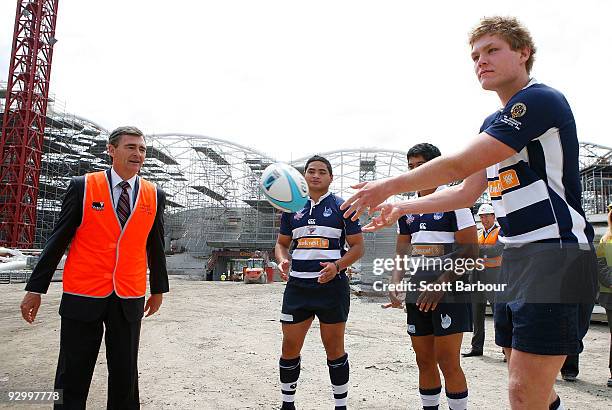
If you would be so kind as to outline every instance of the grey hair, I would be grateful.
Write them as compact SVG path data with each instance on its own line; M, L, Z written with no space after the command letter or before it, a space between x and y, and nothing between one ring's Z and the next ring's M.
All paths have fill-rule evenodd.
M139 136L146 140L143 132L136 127L132 126L122 126L113 130L110 134L108 138L108 144L117 147L119 143L120 139L124 135Z

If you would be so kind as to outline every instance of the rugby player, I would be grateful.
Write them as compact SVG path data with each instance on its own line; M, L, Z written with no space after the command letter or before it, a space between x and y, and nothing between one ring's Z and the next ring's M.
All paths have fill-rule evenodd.
M356 185L360 190L342 205L345 214L357 219L364 210L382 212L363 230L373 230L393 225L401 215L447 211L472 205L487 187L503 235L500 239L505 245L500 276L511 287L507 303L496 304L494 317L497 344L504 347L508 359L510 404L513 409L563 409L553 385L566 356L583 350L582 340L587 331L596 289L596 260L592 243L594 233L582 210L576 127L571 108L561 92L537 81L530 76L536 49L529 31L513 17L487 17L470 32L469 41L475 73L483 89L496 92L503 107L486 118L477 137L455 154L439 157L413 171L400 176ZM393 204L381 204L392 194L433 188L456 180L464 180L461 184L412 201ZM548 285L574 287L581 292L575 300L563 299L566 303L537 303L537 293L548 301Z
M472 332L472 314L470 304L463 300L455 298L453 288L430 306L419 302L415 295L422 293L421 283L443 283L445 273L432 264L422 263L424 267L412 273L408 280L416 286L416 291L408 291L413 297L406 295L407 328L416 357L419 373L419 391L424 410L438 410L441 391L440 369L444 377L446 393L449 409L467 409L468 393L467 382L460 364L460 349L464 332ZM406 254L413 258L422 257L432 261L436 258L440 260L454 252L461 251L461 257L476 257L477 232L471 211L465 207L454 211L424 214L411 214L402 216L398 221L398 234L396 244L396 254L402 259ZM407 152L408 168L412 170L441 155L439 148L427 143L422 143L414 146ZM398 285L404 278L404 270L395 269L391 282ZM389 293L391 304L395 307L401 306L401 299L396 290ZM417 197L423 197L446 187L442 186L436 189L421 190L417 193ZM467 245L458 250L456 244Z
M349 361L344 346L344 333L350 305L349 283L345 270L363 255L364 249L360 223L343 216L340 206L343 200L329 191L333 176L331 164L326 158L316 155L306 161L305 176L309 189L309 200L303 209L295 213L283 213L275 253L281 272L289 276L283 298L281 318L283 336L281 357L279 363L283 410L294 409L294 399L300 372L301 352L305 337L315 316L319 318L322 343L325 349L336 409L346 409L349 383ZM349 245L348 252L344 246Z

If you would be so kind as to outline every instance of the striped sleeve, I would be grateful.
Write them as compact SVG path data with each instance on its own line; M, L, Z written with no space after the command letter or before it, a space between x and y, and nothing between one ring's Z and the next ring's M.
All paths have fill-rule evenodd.
M467 208L462 208L454 211L456 220L457 227L457 231L476 225L471 211Z

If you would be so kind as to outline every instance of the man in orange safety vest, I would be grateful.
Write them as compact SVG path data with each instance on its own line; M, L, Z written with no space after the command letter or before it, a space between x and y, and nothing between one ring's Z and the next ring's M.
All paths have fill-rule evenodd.
M22 317L30 324L34 321L41 303L41 294L47 293L53 275L69 244L70 248L63 272L63 292L59 312L61 316L60 349L54 387L61 395L61 400L55 401L55 408L85 409L90 385L103 334L105 339L108 374L108 409L136 409L140 408L139 397L137 360L141 322L144 313L149 316L156 312L162 304L162 294L169 291L164 248L164 234L163 217L166 195L152 183L138 176L145 159L147 149L143 133L135 127L119 127L110 134L107 147L112 163L112 168L72 178L67 188L59 217L26 287L27 292L21 304ZM149 270L150 296L145 303L147 284L147 270Z
M484 203L479 208L477 214L480 218L483 228L479 232L478 239L480 251L480 256L483 260L485 269L481 271L473 270L473 283L480 282L484 284L496 283L501 265L501 253L504 246L498 242L498 237L500 228L496 221L494 211L492 205ZM490 302L492 310L494 305L494 296L493 292L474 292L472 305L473 323L473 336L471 342L471 350L462 354L463 357L482 356L483 352L485 333L485 312L487 299Z

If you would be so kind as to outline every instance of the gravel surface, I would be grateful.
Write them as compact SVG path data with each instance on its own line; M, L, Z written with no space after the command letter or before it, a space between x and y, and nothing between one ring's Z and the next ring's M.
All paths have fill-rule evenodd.
M280 283L265 285L245 285L241 283L191 281L172 276L170 293L166 295L159 313L143 321L139 358L140 396L143 409L278 409L280 394L277 367L281 341L281 329L278 321L284 285ZM404 312L396 309L381 309L379 304L352 296L350 318L347 326L346 349L350 356L351 376L348 407L356 409L420 409L420 402L417 387L418 374L415 358L406 329ZM59 346L59 321L58 309L61 293L61 283L53 283L32 326L21 319L18 306L23 296L23 284L0 285L0 390L47 390L52 388ZM607 326L593 323L585 341L585 351L580 358L580 374L577 382L569 383L558 379L555 387L563 399L566 409L595 409L612 408L612 388L607 388L609 335ZM471 409L509 409L507 395L507 372L500 350L493 342L493 324L488 316L484 357L464 359L462 365L468 380ZM321 343L318 322L314 321L302 352L302 370L295 403L299 409L332 409L333 401L324 351ZM106 355L102 345L90 390L88 409L106 408ZM470 334L464 336L464 350L469 347ZM441 408L447 409L446 400L441 398ZM12 405L19 409L33 406Z

